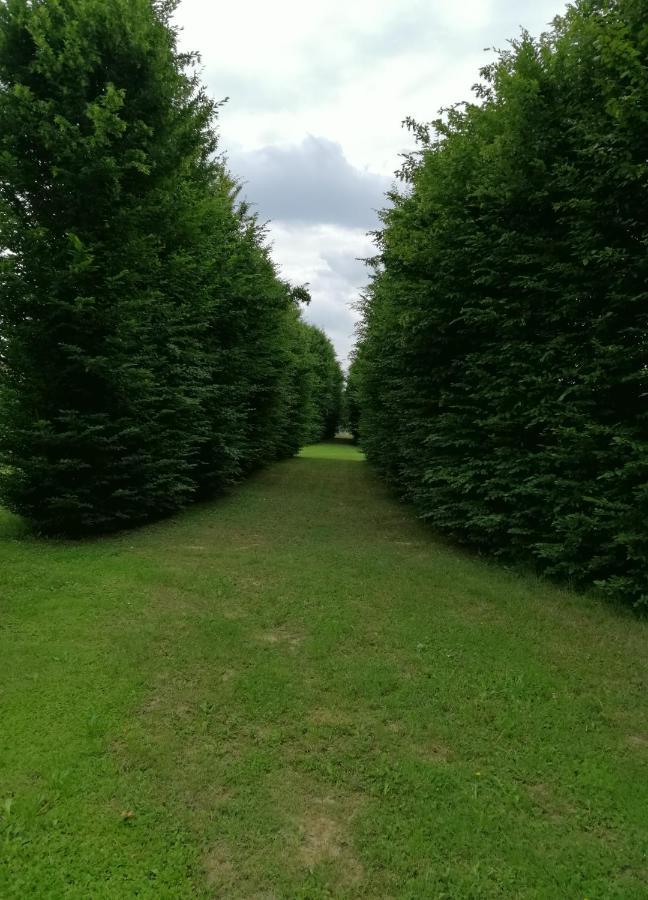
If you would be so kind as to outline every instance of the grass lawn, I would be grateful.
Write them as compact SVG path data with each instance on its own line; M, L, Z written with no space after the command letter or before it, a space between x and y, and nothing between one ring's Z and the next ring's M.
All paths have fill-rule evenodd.
M648 624L605 606L476 560L435 541L408 509L391 500L351 445L324 445L260 474L222 501L196 508L173 520L115 538L80 544L35 541L7 514L0 521L0 898L171 898L644 898L648 897Z
M364 460L364 454L355 446L351 442L341 441L329 441L303 448L298 457L304 459L335 459L358 462Z

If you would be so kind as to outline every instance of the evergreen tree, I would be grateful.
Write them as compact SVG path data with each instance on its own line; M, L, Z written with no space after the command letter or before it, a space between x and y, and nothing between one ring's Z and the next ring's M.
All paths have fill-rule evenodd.
M339 425L342 403L342 393L344 377L331 342L322 330L312 325L305 325L305 337L310 358L310 371L312 402L313 406L311 420L304 441L311 444L321 440L329 440L335 437Z
M538 42L526 34L483 73L478 103L452 108L431 128L415 126L421 147L403 167L409 190L393 195L394 207L384 213L378 267L366 298L360 348L363 446L388 479L436 526L475 546L510 556L533 558L547 571L585 584L596 582L612 596L647 604L648 421L646 403L646 278L648 138L648 36L644 4L636 0L581 0Z
M214 124L218 106L206 97L192 69L193 57L179 54L169 19L176 3L137 0L9 0L0 6L0 330L0 466L2 501L44 531L74 534L132 524L173 511L199 494L218 492L250 469L298 449L308 430L316 390L329 391L329 382L313 383L312 335L297 312L295 291L278 278L268 253L263 230L238 199L238 186L218 158ZM321 401L330 410L330 392Z
M356 354L352 360L347 378L345 384L343 398L343 423L344 427L352 436L354 442L358 443L360 435L361 393L360 380L361 382L361 364L359 356Z
M48 530L76 531L134 521L177 508L191 496L196 452L207 431L199 411L209 379L200 342L203 297L195 297L191 284L201 264L195 252L204 226L202 198L215 178L211 125L215 109L187 74L163 15L146 0L11 0L0 8L0 178L3 247L1 321L4 340L3 454L11 469L2 489L7 503Z

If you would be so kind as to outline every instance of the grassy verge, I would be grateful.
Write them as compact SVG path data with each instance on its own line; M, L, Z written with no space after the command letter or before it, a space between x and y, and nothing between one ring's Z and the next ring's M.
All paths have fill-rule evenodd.
M407 510L387 497L352 446L323 445L257 476L227 500L195 509L173 521L108 540L82 544L42 542L29 538L9 515L0 521L0 897L278 897L505 897L644 898L648 876L648 625L590 600L511 574L435 543Z

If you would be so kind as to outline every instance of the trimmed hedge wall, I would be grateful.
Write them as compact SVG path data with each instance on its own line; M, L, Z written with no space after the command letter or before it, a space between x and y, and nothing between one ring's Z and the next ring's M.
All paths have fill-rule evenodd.
M455 106L430 128L409 123L419 136L419 150L407 159L402 174L407 186L392 196L393 208L384 212L376 272L366 296L355 371L360 387L362 441L369 458L433 526L471 545L513 559L532 559L546 572L581 585L598 584L610 597L648 606L648 24L645 3L634 0L581 0L538 41L525 34L483 72L477 103Z
M219 158L214 127L218 106L207 98L192 69L193 58L180 54L169 19L174 3L137 0L10 0L0 6L0 490L1 501L45 532L80 534L135 524L174 511L198 496L221 490L254 467L296 451L302 443L327 431L319 413L320 368L331 365L330 345L314 346L310 328L301 320L296 300L304 293L279 279L270 259L262 229L237 198L239 189Z

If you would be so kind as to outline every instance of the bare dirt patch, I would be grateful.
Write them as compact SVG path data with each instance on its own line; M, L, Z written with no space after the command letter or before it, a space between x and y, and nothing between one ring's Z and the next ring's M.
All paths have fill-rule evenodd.
M447 746L440 742L434 740L427 743L419 744L417 748L420 756L425 760L431 762L441 764L447 763L451 758L452 754L451 750Z
M243 619L248 613L239 606L230 606L224 605L220 612L223 618L229 621L237 621Z
M648 734L640 734L638 735L632 735L627 738L627 742L629 746L637 750L641 751L648 752Z
M304 635L288 629L282 628L278 628L256 634L256 639L261 643L266 645L280 647L294 652L303 643Z
M144 715L150 714L156 712L163 705L163 698L157 695L153 695L140 707L139 714Z
M353 726L356 723L354 717L341 711L327 708L317 708L312 711L310 715L310 721L315 725L331 727L339 727L344 728Z
M204 607L204 601L194 593L175 587L157 585L151 595L151 601L146 612L150 618L167 620L170 615L175 617L174 628L187 626L184 620L188 617L192 617L201 612Z
M230 887L234 884L236 877L236 870L227 850L224 846L219 844L210 848L203 856L203 868L205 872L207 884L211 888L225 889Z
M212 846L203 854L202 865L209 894L215 900L229 900L229 898L241 898L241 900L278 900L278 894L264 886L262 888L263 877L248 872L244 863L240 860L235 860L234 855L229 848L221 842Z
M363 872L362 865L355 856L348 831L348 822L349 810L333 798L313 799L308 809L296 817L295 821L298 831L298 859L305 868L312 870L322 864L332 864L336 872L338 884L348 886L357 884L362 880Z
M334 896L338 896L347 889L358 885L364 878L363 866L356 854L353 843L353 822L362 805L362 797L320 784L290 769L282 774L281 782L274 785L273 793L287 825L283 830L283 854L285 865L293 870L296 878L303 878L303 872L322 868L326 873L327 881L335 888Z
M557 796L553 788L545 782L540 782L526 785L527 792L530 798L533 802L549 820L558 823L563 821L568 817L576 813L576 809L574 807Z

